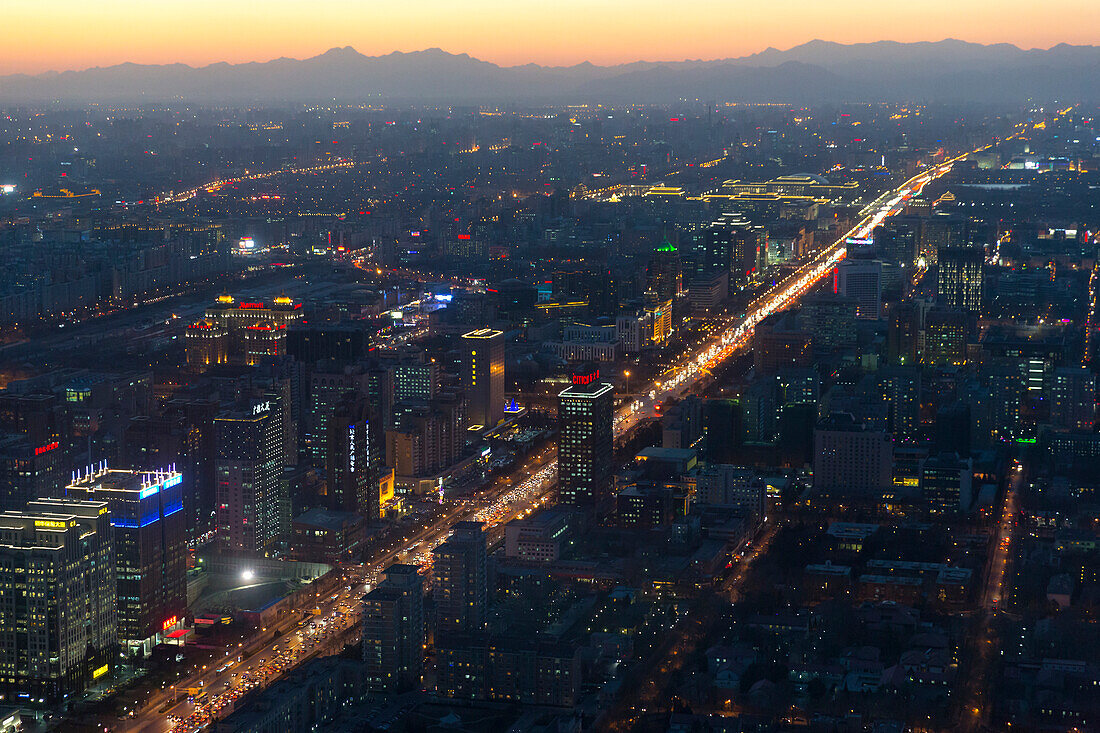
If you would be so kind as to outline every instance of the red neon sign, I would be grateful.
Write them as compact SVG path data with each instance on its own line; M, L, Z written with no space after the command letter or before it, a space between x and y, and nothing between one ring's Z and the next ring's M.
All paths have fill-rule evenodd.
M244 303L242 302L239 306L239 308L244 309L262 309L266 306L261 302L252 302Z
M178 622L178 616L172 616L165 620L162 625L162 630L167 630L173 626Z
M589 374L574 374L572 377L572 383L575 385L585 385L590 384L599 378L599 371L598 369Z
M35 456L40 455L46 452L51 451L59 447L59 442L53 442L48 444L41 446L35 448Z
M458 240L469 240L471 239L471 235L469 234L458 234L457 237Z

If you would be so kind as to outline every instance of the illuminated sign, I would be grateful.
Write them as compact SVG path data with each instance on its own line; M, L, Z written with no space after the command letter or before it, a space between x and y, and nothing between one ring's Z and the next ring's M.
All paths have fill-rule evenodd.
M10 194L15 192L16 188L16 184L2 184L0 187L0 193L6 194Z
M69 526L66 521L58 520L35 520L35 527L41 528L60 529L65 529Z
M139 495L139 499L144 499L154 495L160 491L161 485L157 484L142 489Z
M162 630L167 630L178 623L178 616L171 616L163 622L162 626Z
M264 309L265 305L261 302L248 302L239 304L239 308L244 309Z
M35 448L35 455L40 455L49 451L56 450L59 446L59 442L53 442L48 444L41 446Z
M165 480L163 484L163 488L170 488L179 484L182 482L182 475L176 475Z
M596 381L599 377L599 371L598 369L589 374L574 374L572 377L572 383L575 385L587 385Z
M253 237L244 237L239 240L238 245L238 249L245 251L253 251L256 247L256 243Z
M356 449L355 440L355 424L349 426L348 430L349 446L349 472L354 473L355 471L355 453Z
M264 401L253 406L252 411L252 415L257 415L266 412L270 410L270 401Z
M469 240L471 239L471 235L469 234L461 234L457 235L457 240Z
M97 679L107 674L109 670L109 665L105 664L104 665L95 669L92 674L93 679Z

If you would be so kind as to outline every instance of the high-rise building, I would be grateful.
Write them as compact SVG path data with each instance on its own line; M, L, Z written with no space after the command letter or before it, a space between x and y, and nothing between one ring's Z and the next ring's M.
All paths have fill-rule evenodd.
M452 535L443 543L433 550L433 589L438 615L436 629L438 634L460 633L466 634L484 631L487 618L487 539L480 522L461 522L455 525Z
M890 365L911 366L919 364L922 357L924 318L928 305L922 301L907 300L896 304L891 309L889 315L889 325L887 333L887 360Z
M1092 430L1095 424L1096 406L1095 402L1096 382L1095 373L1083 366L1078 367L1057 367L1050 381L1049 422L1056 427L1077 430Z
M495 427L504 418L504 360L505 356L504 333L490 328L482 328L462 335L462 343L465 348L462 385L466 392L469 426L481 426L487 429Z
M671 300L680 294L682 289L682 268L679 254L675 246L666 237L653 253L647 267L647 290L652 290L656 295L656 301L663 302Z
M187 327L185 334L186 356L187 365L191 369L199 372L204 371L211 366L223 364L228 361L229 347L229 333L225 326L206 319L202 319Z
M55 705L108 674L117 656L115 560L107 503L100 501L72 501L48 500L39 507L0 514L0 687L6 699L32 705Z
M808 368L812 366L813 352L813 335L801 327L792 311L785 311L767 316L758 323L753 335L753 367L758 376L772 375L781 369L792 368Z
M814 485L816 490L873 498L890 489L893 481L892 474L893 445L889 433L871 430L847 413L834 413L818 423L814 433Z
M980 313L982 308L984 267L985 252L983 248L966 246L949 246L940 248L938 252L938 266L937 289L939 299L950 308L962 310L972 313Z
M181 624L187 611L186 566L187 541L182 496L183 475L169 468L145 472L110 469L101 464L83 475L76 475L65 491L68 500L105 502L109 510L117 573L118 637L129 655L147 656L165 633ZM44 511L52 506L50 499L29 504L32 509Z
M370 419L367 402L350 392L333 412L328 424L329 435L326 444L326 487L332 508L343 512L356 512L369 520L377 519L380 513L379 484L381 465L380 447L376 424Z
M874 243L880 255L884 260L902 268L903 272L907 273L911 271L918 255L921 227L921 219L914 217L894 217L875 228L873 232Z
M921 364L935 366L964 366L967 361L967 344L969 333L970 316L966 311L935 307L928 310L924 317L924 327L921 358Z
M425 640L423 604L423 581L416 565L391 565L386 569L383 581L363 598L362 637L362 657L366 670L368 688L373 692L388 692L419 687L423 668L423 647Z
M892 434L895 443L916 443L920 437L921 381L920 371L915 367L890 366L880 370L875 374L878 390L878 395L887 405L887 430Z
M855 346L857 333L856 326L857 302L853 299L840 296L836 294L826 294L804 298L797 319L802 330L812 334L815 348L831 351L838 348L849 348Z
M250 400L241 407L223 413L215 419L216 492L215 507L216 526L221 546L229 552L256 555L270 555L278 551L289 538L289 503L283 473L286 463L284 439L283 414L277 399Z
M742 430L743 412L740 403L730 399L707 399L703 405L702 414L704 436L702 457L706 463L731 463L735 460L737 448L742 444Z
M935 514L957 514L968 510L972 499L971 488L973 477L972 463L970 459L961 459L954 453L938 455L927 459L921 465L920 486L922 501L927 510Z
M882 297L882 263L874 260L848 258L839 262L834 271L834 291L843 296L853 298L856 302L856 314L859 319L877 320L880 316Z
M601 512L610 497L613 470L613 385L600 381L598 369L587 369L573 376L573 385L559 393L558 421L559 425L558 458L559 474L559 503L566 505L587 507Z
M0 394L0 510L22 510L28 500L44 496L55 495L66 483L71 468L70 431L64 408L54 395L10 394ZM3 434L23 437L4 438Z

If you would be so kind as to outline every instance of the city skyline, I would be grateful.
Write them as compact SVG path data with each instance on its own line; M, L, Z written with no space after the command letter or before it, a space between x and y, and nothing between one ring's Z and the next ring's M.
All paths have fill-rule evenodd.
M366 6L341 1L309 6L277 0L265 4L260 16L253 3L218 3L202 0L182 6L152 5L123 0L106 7L59 0L50 14L42 14L35 4L21 1L6 10L10 21L0 32L0 74L77 70L128 63L205 65L262 62L282 57L309 58L333 47L352 46L369 57L436 47L504 66L524 65L569 66L586 62L598 65L614 65L638 61L665 62L738 58L773 48L788 49L818 38L846 44L890 40L906 43L956 38L969 42L1045 49L1058 44L1085 45L1096 40L1090 30L1100 23L1100 8L1083 0L1058 0L1037 24L1022 0L1008 0L995 20L981 3L937 0L917 6L883 8L865 0L849 0L844 9L805 0L785 0L782 14L771 7L745 8L735 4L698 3L670 13L657 0L641 0L627 8L617 1L594 8L569 0L548 14L535 5L482 0L458 15L438 0L408 6L397 3Z

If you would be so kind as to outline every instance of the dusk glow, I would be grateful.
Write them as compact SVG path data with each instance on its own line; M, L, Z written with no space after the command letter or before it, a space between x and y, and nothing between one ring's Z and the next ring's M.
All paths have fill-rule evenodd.
M1023 48L1094 43L1100 22L1100 4L1090 0L1052 0L1042 6L1043 22L1036 22L1037 4L1023 0L1005 0L994 7L984 0L932 0L920 3L883 3L872 0L778 0L774 3L712 0L675 4L660 0L613 0L595 3L568 0L552 3L481 0L459 3L441 0L300 2L296 0L155 2L132 0L93 3L82 0L51 0L48 12L34 0L10 0L0 30L0 73L79 69L125 62L197 65L264 61L283 56L302 58L319 54L332 47L350 45L369 56L437 47L503 65L526 64L569 65L586 61L603 65L643 60L666 61L740 57L772 47L783 49L817 38L845 43L890 39L904 42L941 40L946 37L983 43L1012 43Z

